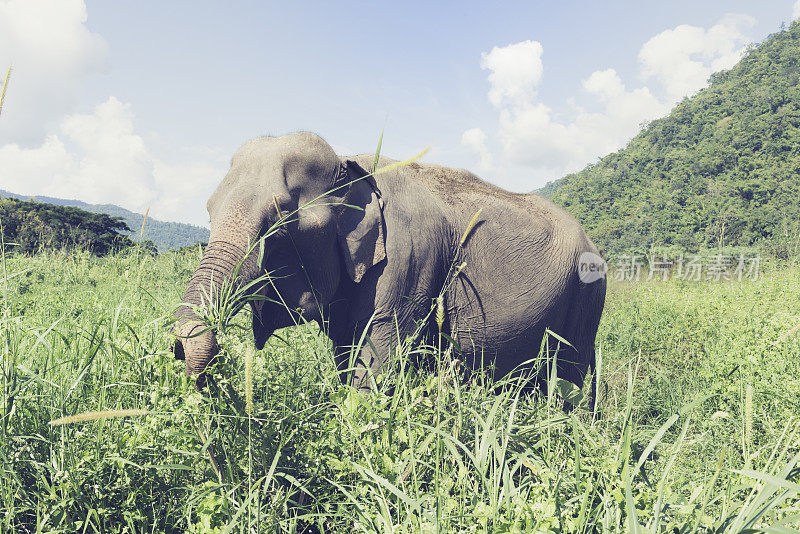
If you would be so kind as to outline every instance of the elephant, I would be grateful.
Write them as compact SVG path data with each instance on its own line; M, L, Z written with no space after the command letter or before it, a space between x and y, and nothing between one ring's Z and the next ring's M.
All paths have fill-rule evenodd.
M349 370L351 386L370 390L372 378L386 371L389 357L401 338L412 333L446 332L458 348L463 365L474 368L493 363L495 376L504 376L537 355L547 328L566 340L557 357L557 375L581 388L589 368L595 366L595 339L605 299L605 276L584 277L585 257L600 259L597 249L573 216L541 196L507 192L464 170L415 162L380 173L369 172L377 160L379 169L395 161L373 155L339 157L324 139L312 133L300 132L277 137L261 137L245 143L233 156L228 173L207 202L211 229L210 240L174 316L175 356L186 361L186 373L197 376L201 388L205 372L219 350L215 331L206 327L197 312L204 306L213 306L223 284L241 288L269 272L270 280L257 289L263 299L250 300L255 347L260 350L275 330L306 321L317 321L332 341L339 367L356 362ZM440 327L431 309L440 304ZM287 222L275 231L267 232L279 219ZM363 336L371 341L352 349Z

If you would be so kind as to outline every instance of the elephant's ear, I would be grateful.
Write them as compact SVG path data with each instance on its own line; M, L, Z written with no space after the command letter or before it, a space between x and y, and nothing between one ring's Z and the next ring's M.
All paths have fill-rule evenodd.
M337 210L338 235L348 273L353 281L359 282L367 270L381 261L386 257L384 227L382 213L383 202L373 177L354 161L348 160L342 163L335 184L343 192L341 204Z

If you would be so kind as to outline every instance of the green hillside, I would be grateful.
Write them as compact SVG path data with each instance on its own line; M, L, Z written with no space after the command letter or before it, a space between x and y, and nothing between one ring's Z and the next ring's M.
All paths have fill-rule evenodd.
M209 229L185 223L171 222L166 222L148 217L144 230L143 239L152 241L160 251L172 250L202 242L209 242ZM0 197L15 198L27 201L31 200L54 205L75 207L95 213L103 213L122 220L131 230L127 234L135 241L140 240L142 223L145 216L113 204L89 204L81 201L43 196L28 197L5 191L0 189Z
M762 44L752 47L734 68L712 75L708 87L677 105L667 117L651 122L626 147L579 172L562 178L539 191L574 214L582 222L598 245L609 253L646 250L653 245L672 245L691 252L715 246L756 246L763 251L783 256L796 252L800 234L800 88L800 24L796 23L766 39Z

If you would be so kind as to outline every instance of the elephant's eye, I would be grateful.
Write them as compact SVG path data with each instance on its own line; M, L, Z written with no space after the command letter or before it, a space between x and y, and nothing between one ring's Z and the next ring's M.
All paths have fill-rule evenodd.
M293 210L291 206L291 197L280 196L273 194L272 199L271 211L274 211L275 214L279 219L290 216Z
M288 233L285 223L281 224L277 224L277 221L265 221L261 229L260 235L267 237L268 241L273 241L277 239L287 235Z

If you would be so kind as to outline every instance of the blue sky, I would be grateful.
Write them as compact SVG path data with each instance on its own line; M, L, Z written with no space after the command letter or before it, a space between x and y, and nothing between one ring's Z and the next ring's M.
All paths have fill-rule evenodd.
M627 143L642 122L664 115L680 98L700 90L711 71L732 66L749 43L760 41L800 14L800 4L793 1L551 2L279 2L0 0L0 68L15 67L0 120L0 188L23 194L42 194L117 204L164 219L206 224L205 201L225 174L231 154L248 138L308 129L321 135L341 154L372 152L385 123L383 154L403 159L432 144L425 161L466 168L507 189L526 192L579 169Z

